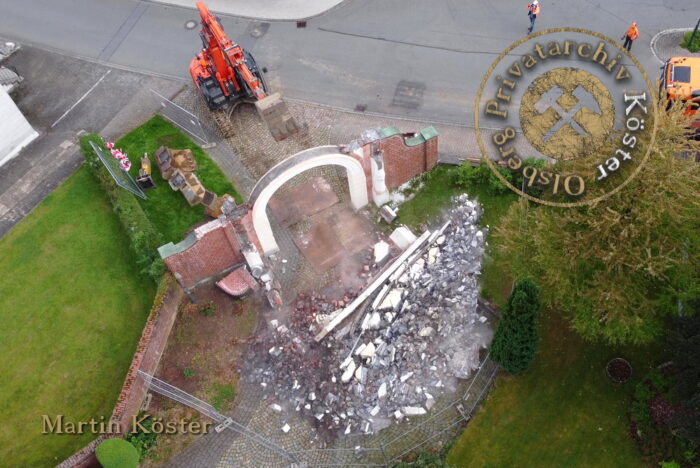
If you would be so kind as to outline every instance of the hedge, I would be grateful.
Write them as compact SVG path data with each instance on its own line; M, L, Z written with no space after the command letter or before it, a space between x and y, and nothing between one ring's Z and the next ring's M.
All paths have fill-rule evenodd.
M103 187L130 241L131 246L136 254L138 263L141 268L141 272L149 276L157 283L165 271L165 266L157 251L158 247L163 244L163 237L146 215L134 195L117 185L107 170L95 154L90 144L90 140L103 147L103 140L97 134L89 134L81 137L80 142L81 151L91 172Z

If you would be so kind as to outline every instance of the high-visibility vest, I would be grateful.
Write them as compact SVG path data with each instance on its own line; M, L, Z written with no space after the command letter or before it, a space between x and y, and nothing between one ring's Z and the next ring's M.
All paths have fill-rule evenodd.
M528 8L530 9L530 13L535 16L536 16L539 14L540 10L540 6L538 5L531 4Z
M638 29L634 26L630 26L627 31L626 34L631 40L636 40L638 37L639 33Z

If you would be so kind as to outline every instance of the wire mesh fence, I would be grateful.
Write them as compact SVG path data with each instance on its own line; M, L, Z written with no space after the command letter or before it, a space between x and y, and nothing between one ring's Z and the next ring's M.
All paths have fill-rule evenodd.
M105 152L104 150L91 141L90 144L93 150L110 174L116 183L133 194L145 200L148 198L143 191L127 171L120 168L118 160Z
M176 126L197 140L200 144L209 145L213 142L214 137L210 132L206 130L197 116L151 89L152 96L158 102L161 107L160 115L161 115Z

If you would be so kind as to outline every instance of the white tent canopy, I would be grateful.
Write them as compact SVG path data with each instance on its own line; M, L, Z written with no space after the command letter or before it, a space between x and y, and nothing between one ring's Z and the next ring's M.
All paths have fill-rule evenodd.
M19 154L20 151L38 136L38 134L29 123L4 89L0 86L0 167Z

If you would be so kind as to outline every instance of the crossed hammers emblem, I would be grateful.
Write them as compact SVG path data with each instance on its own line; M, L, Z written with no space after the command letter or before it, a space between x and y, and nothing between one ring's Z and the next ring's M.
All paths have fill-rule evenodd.
M585 107L597 114L601 115L601 110L597 101L594 96L587 91L584 87L578 85L571 94L576 98L577 102L570 110L565 111L556 100L563 95L564 91L559 86L554 85L550 90L542 94L534 106L538 113L543 114L550 108L554 109L558 114L560 118L542 138L543 142L546 143L565 125L570 125L579 135L584 136L588 133L573 119L579 110Z

